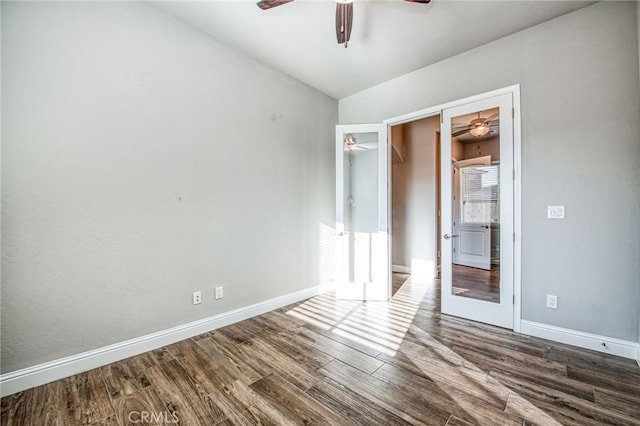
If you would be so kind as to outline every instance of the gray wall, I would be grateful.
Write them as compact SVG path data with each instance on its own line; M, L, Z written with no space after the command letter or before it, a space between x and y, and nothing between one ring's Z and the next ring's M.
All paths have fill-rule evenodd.
M436 198L433 190L436 180L436 131L440 129L439 117L431 117L403 125L404 161L392 165L392 264L411 268L413 279L419 281L432 280L436 274L437 261L436 256Z
M332 269L330 230L334 222L334 131L338 102L223 45L141 2L2 2L2 210L2 373L175 326L323 283ZM193 307L190 293L201 289L204 303ZM224 300L213 301L213 292L216 285L224 285Z
M340 100L340 123L374 122L520 82L522 99L522 315L524 319L636 342L639 334L640 278L640 132L637 13L635 2L602 2L531 28ZM566 204L566 221L546 220L546 205ZM545 294L557 294L559 307L556 311L545 308ZM469 64L474 64L473 72L469 73Z

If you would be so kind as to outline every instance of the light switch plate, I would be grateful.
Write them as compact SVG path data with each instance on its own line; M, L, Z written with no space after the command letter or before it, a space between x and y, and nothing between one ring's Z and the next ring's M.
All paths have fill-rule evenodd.
M565 217L565 206L563 205L555 205L553 206L548 206L547 209L547 218L550 219L564 219Z

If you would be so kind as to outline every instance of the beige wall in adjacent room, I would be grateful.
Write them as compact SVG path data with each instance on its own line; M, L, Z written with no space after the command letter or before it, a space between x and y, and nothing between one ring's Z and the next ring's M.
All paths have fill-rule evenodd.
M436 183L436 131L440 129L439 117L431 117L402 125L404 161L392 165L392 263L397 266L410 268L414 279L420 281L433 279L436 273L436 199L433 189Z

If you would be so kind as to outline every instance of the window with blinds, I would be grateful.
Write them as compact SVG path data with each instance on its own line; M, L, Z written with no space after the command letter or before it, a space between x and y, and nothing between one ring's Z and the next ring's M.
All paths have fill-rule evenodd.
M465 167L460 170L461 174L461 219L462 223L472 224L477 223L499 223L499 165L492 165L490 166L473 166Z

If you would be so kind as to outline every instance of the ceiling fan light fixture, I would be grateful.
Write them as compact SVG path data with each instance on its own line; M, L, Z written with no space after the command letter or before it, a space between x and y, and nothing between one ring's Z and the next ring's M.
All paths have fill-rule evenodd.
M490 127L485 125L482 125L475 127L470 130L470 134L474 136L478 137L486 135L490 131Z
M357 143L356 139L352 134L348 134L344 139L344 146L345 150L349 151L353 151L356 147Z
M480 118L480 113L478 113L478 118L471 121L469 133L474 136L478 137L486 135L490 131L490 127L487 122L485 118Z

